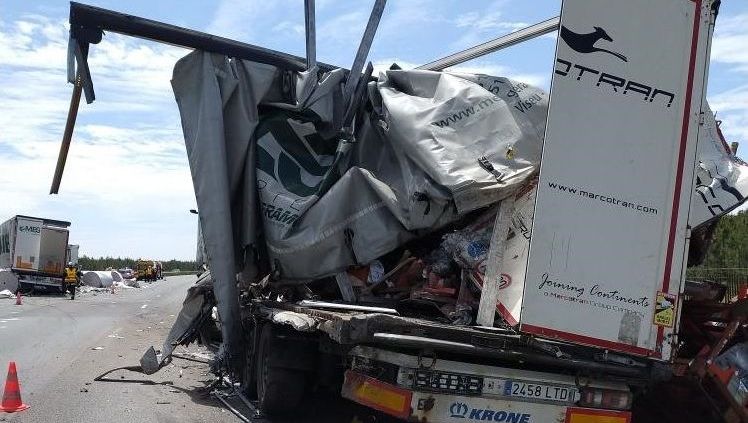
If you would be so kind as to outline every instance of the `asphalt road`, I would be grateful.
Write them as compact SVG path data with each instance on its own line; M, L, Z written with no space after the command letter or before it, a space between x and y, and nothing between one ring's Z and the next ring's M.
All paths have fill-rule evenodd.
M114 293L102 292L78 294L74 302L62 296L24 297L23 305L16 306L14 300L0 298L0 383L4 382L8 361L17 363L23 400L32 407L22 413L0 414L0 421L15 422L185 422L234 422L239 421L211 397L205 387L214 380L206 365L176 360L156 374L149 376L119 370L108 377L118 382L93 382L95 377L113 368L137 364L143 352L153 344L159 349L180 308L188 287L197 279L193 276L176 276L136 289L122 289Z
M105 292L78 293L75 302L59 295L24 297L22 306L15 306L15 300L0 298L0 384L4 382L8 361L17 363L23 401L31 406L29 410L12 414L0 413L0 422L102 422L107 423L236 422L240 421L210 394L209 387L216 379L204 364L175 359L170 365L151 376L119 370L107 376L108 382L93 380L102 373L119 367L137 365L144 351L152 345L159 349L179 311L188 287L196 281L195 276L173 276L138 289L121 289L115 293ZM270 422L235 397L228 401L254 423L315 422L319 423L346 422L384 423L392 420L341 398L335 393L311 393L304 404L296 410L291 410L287 418ZM207 354L201 347L193 345L177 352Z

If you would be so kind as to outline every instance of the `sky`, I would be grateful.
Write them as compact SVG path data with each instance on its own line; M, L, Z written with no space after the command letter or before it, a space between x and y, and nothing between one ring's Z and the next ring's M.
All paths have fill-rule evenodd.
M73 86L66 83L66 64L69 2L62 0L0 0L0 221L21 214L72 221L70 242L80 244L81 255L194 259L197 218L187 210L196 207L176 103L169 83L175 61L189 52L184 49L108 33L100 44L91 47L89 61L97 98L93 105L82 102L59 194L48 195ZM389 0L369 57L380 70L395 62L407 69L560 14L560 0ZM299 55L304 56L303 0L199 0L119 1L89 0L85 3L173 24ZM723 0L712 49L708 98L729 141L748 141L748 2L741 0ZM374 1L317 0L318 60L343 67L350 67ZM549 89L556 35L551 34L461 65L460 70L514 78Z

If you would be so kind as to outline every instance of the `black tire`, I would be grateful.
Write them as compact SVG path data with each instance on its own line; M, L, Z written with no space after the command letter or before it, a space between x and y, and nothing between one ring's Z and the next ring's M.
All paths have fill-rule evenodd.
M23 295L32 295L34 292L35 288L33 284L24 283L19 281L19 285L17 290L17 294L19 292Z
M277 331L283 331L278 326L271 324L264 324L260 336L256 365L257 396L260 410L268 416L277 416L296 411L302 400L305 388L305 376L303 372L272 365L271 358L273 341Z

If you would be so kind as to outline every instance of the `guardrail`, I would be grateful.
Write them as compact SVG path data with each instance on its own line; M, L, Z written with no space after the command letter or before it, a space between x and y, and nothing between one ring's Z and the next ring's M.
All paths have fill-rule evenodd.
M725 297L725 302L738 295L738 291L741 285L748 284L748 268L692 268L687 270L687 279L700 280L708 280L721 283L727 286L727 290Z
M188 270L180 271L182 270L178 271L166 271L162 272L163 276L171 276L190 275L197 275L198 271L196 270Z

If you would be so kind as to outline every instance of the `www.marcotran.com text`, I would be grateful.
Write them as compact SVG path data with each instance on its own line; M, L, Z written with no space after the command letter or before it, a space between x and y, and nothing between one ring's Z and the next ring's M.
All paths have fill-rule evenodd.
M450 115L443 119L432 122L430 123L441 128L447 127L475 114L480 112L486 108L493 105L497 102L502 100L497 96L492 96L494 97L483 98L474 105L469 106L464 109Z
M597 200L606 203L638 211L642 213L656 215L658 214L658 209L644 205L638 203L621 200L613 196L605 194L600 194L580 189L575 187L571 187L555 183L556 182L548 182L549 187L559 191L568 193L569 195L583 197L593 200Z

